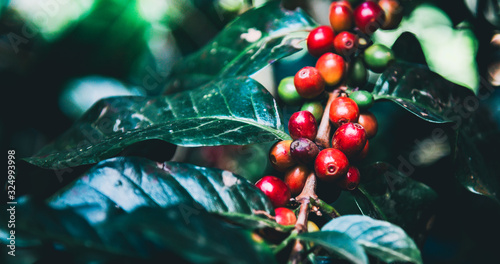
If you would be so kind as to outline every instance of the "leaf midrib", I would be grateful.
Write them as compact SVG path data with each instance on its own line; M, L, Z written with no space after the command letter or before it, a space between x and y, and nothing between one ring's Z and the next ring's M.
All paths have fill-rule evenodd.
M258 127L276 136L281 139L285 140L290 138L286 133L278 129L275 129L265 125L260 124L248 118L241 118L221 116L210 116L208 117L196 117L177 119L171 123L177 122L208 119L224 120L233 121L231 122L241 123ZM111 136L109 136L103 141L110 141L120 137L126 134L129 135L139 133L146 130L153 130L163 127L166 123L159 124L154 124L142 129L129 130L125 132L120 132ZM71 151L67 150L65 151L61 151L53 152L44 158L45 159L63 154L63 155L75 152L74 150ZM41 159L36 156L34 157L25 158L26 161ZM182 144L182 146L190 147L201 146L201 144L196 144L192 145L186 144L187 145ZM152 139L166 140L159 136L157 137L153 137ZM101 145L102 141L98 143L93 145L93 148ZM136 142L132 142L128 145L135 143ZM95 162L95 159L91 160ZM87 151L85 149L85 154Z

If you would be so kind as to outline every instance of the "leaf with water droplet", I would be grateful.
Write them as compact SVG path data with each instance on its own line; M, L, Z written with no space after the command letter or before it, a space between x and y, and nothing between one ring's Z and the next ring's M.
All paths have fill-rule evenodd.
M252 215L256 211L261 211L270 214L273 208L268 198L250 182L243 178L230 172L217 169L205 168L183 163L167 162L160 164L143 158L131 157L121 157L103 161L96 165L74 182L48 199L49 205L58 209L73 208L90 222L94 223L105 221L108 216L132 211L141 206L152 207L168 207L183 203L182 209L187 212L195 213L201 210L217 213L235 213ZM115 206L119 206L123 211L116 211Z
M101 100L90 109L64 134L42 149L34 156L26 159L29 163L46 168L59 169L97 162L114 156L126 147L137 142L154 139L164 140L177 145L190 146L239 145L272 141L291 138L284 131L281 113L274 98L262 85L247 76L220 80L206 85L195 91L187 91L175 94L155 97L113 97ZM79 151L82 146L92 146L92 148Z
M405 109L419 117L427 121L435 123L447 123L455 121L458 114L456 108L461 106L460 111L466 108L464 101L471 98L475 98L474 94L468 89L448 81L437 74L429 70L427 66L400 61L388 67L381 75L376 83L372 94L376 100L391 100Z
M179 204L175 206L163 208L157 207L144 207L138 208L128 213L109 215L104 221L90 223L81 217L82 205L69 206L62 210L52 208L33 200L22 199L18 201L16 216L16 238L18 242L22 236L28 236L34 241L44 241L37 244L56 243L64 249L57 253L72 253L65 257L65 261L72 263L79 262L155 263L161 260L169 260L175 263L185 263L178 256L193 263L275 263L274 256L266 243L255 238L249 230L233 227L201 209L194 211L183 211L181 205L189 208L192 204ZM0 215L2 221L9 218L8 211L3 211ZM32 246L33 251L42 249ZM7 226L0 228L3 233Z

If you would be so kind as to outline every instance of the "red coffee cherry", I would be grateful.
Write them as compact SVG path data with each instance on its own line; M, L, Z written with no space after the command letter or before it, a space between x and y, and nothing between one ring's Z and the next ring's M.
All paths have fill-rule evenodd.
M318 57L325 53L333 51L333 45L334 33L331 27L327 26L319 26L312 30L309 34L307 38L307 45L308 51L312 56Z
M385 21L383 25L380 27L383 29L394 29L398 27L402 19L403 15L402 7L399 2L398 0L379 0L378 5L384 10L385 16Z
M330 121L334 123L338 127L344 123L353 122L357 122L359 117L359 109L356 103L351 99L347 97L336 97L332 102L330 108L329 115Z
M313 115L308 111L300 111L294 113L289 120L288 127L289 133L292 139L305 138L312 140L316 139L317 129L317 124L315 119Z
M303 165L299 165L288 170L285 175L284 180L285 184L289 187L290 190L292 195L296 195L300 193L302 190L305 184L307 177L310 172L308 168L307 167Z
M359 114L358 123L365 128L366 136L369 139L373 138L376 134L378 130L378 123L376 118L374 114L370 112L366 111L368 112L363 112Z
M334 4L339 5L343 5L347 7L352 10L352 6L350 2L347 0L338 0L340 1L336 1L332 2L332 6Z
M283 206L287 204L291 197L290 189L288 187L282 180L276 177L272 176L265 176L258 181L255 185L269 198L274 207L278 207Z
M333 181L346 174L348 170L349 163L347 158L344 153L339 150L331 148L328 148L321 151L318 155L315 161L315 171L318 178L324 181Z
M301 163L306 165L313 164L314 161L319 152L319 147L314 142L309 139L305 138L298 138L292 142L290 146L291 154L292 158L297 161Z
M364 159L368 155L369 147L369 140L367 140L365 145L362 151L353 158L352 159L352 160L358 162L356 161L360 161Z
M271 147L269 155L269 159L271 163L272 166L277 170L282 172L296 164L291 155L290 148L290 146L292 142L292 140L283 140L285 141L280 141L276 143Z
M331 27L332 27L334 32L338 32L350 30L352 28L353 24L353 16L352 9L348 6L345 4L340 4L336 2L333 2L330 7L329 19Z
M326 84L332 86L338 84L342 78L344 74L345 70L345 62L343 58L339 55L332 53L325 53L317 60L316 65L316 69L318 69Z
M306 66L297 72L294 78L294 82L295 88L297 92L300 96L304 98L309 99L316 97L321 94L324 90L325 86L325 82L322 77L319 71L315 67Z
M345 57L348 57L354 54L354 53L357 49L358 39L356 35L345 31L340 33L334 38L334 45L333 43L336 52L341 55Z
M354 123L345 123L338 128L334 134L332 138L332 147L341 151L348 157L352 157L361 152L364 147L366 143L366 133L364 129L360 124Z
M347 173L346 176L341 178L337 183L338 186L342 189L346 190L351 191L357 188L360 182L360 174L359 170L355 167L350 165Z
M283 207L280 207L275 209L275 218L277 223L283 225L295 225L295 224L297 220L295 213L291 210L287 208Z
M367 1L357 6L353 13L354 19L356 25L360 31L366 34L371 34L373 33L384 24L385 16L384 12L380 6L376 3L372 1Z

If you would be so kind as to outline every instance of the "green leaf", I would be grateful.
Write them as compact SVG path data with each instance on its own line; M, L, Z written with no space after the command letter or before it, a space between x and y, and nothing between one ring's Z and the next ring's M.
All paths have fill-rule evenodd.
M209 43L197 52L189 56L176 65L169 78L165 93L172 93L192 89L215 79L250 75L279 59L295 53L301 49L297 42L307 39L308 31L315 27L316 23L302 10L291 11L285 9L280 5L280 1L272 1L260 7L247 11L228 25Z
M496 202L500 204L500 201L498 195L500 191L497 178L493 176L492 172L488 171L488 167L484 157L478 149L479 142L480 140L471 138L461 131L457 132L457 139L455 143L455 152L454 161L456 168L455 175L460 183L468 190L476 194L484 195L491 198ZM491 137L487 144L490 146L500 146L498 138ZM497 132L494 136L497 137L500 133Z
M360 207L361 213L370 212L369 216L376 217L379 215L381 219L389 221L396 224L406 230L411 236L415 238L419 237L421 230L425 230L432 204L437 198L437 194L430 188L424 184L416 181L405 175L390 165L385 163L379 162L362 169L363 180L359 187L360 191L354 196ZM403 171L407 169L405 164L401 163L398 168Z
M225 219L229 221L242 226L248 229L252 229L271 228L279 231L286 232L293 230L295 226L286 226L279 224L272 220L266 219L266 218L255 215L237 213L229 212L217 212L217 214L221 216Z
M382 30L375 32L373 37L375 42L391 47L399 36L404 32L409 32L413 33L421 44L425 57L430 69L439 74L448 80L469 89L475 93L479 91L479 77L478 68L475 60L477 51L478 42L473 33L472 30L464 28L456 29L452 27L452 23L446 13L433 5L427 4L422 4L412 11L409 17L403 20L397 30L386 31Z
M421 46L418 40L415 35L409 32L403 32L397 39L393 45L392 48L395 57L401 60L412 63L418 64L427 65L426 59Z
M486 19L490 23L498 29L500 26L500 14L498 11L500 7L498 1L494 0L464 0L467 7L472 14L477 19L482 22L482 19Z
M466 98L475 96L470 90L452 83L446 80L437 74L429 70L425 65L413 64L400 61L391 65L378 79L372 92L376 100L391 100L417 116L427 121L435 123L443 123L452 122L456 105L461 103Z
M67 131L52 143L44 147L34 156L25 160L35 165L46 168L59 169L97 162L118 154L123 148L137 142L152 139L158 139L185 146L228 145L242 145L290 138L283 130L280 110L271 94L257 82L247 77L225 79L208 84L195 91L187 91L171 95L155 97L113 97L101 100L91 108Z
M167 259L179 263L178 255L194 263L275 263L275 259L267 244L253 237L249 231L227 225L202 210L188 216L184 214L180 205L166 208L138 208L130 213L111 217L102 223L90 225L70 208L63 210L58 210L23 199L16 208L16 235L20 233L28 234L42 241L57 244L72 257L80 262L107 262L111 261L120 262L124 261L137 263L150 262L158 262ZM7 219L9 213L1 212L2 220Z
M169 209L147 208L141 208L129 215L122 215L112 223L108 223L100 229L118 239L124 237L126 241L133 245L148 245L144 241L151 243L154 247L143 249L152 253L157 249L169 249L194 263L276 263L274 256L267 244L258 238L254 238L250 232L245 230L228 226L212 216L203 212L186 218L182 211L174 207ZM108 231L115 224L120 236Z
M324 231L305 233L298 235L297 238L305 241L309 241L321 246L339 256L348 260L352 263L361 264L369 264L368 259L362 247L355 242L352 238L347 235L340 232L333 231L329 230L328 231Z
M388 222L373 219L367 216L355 215L348 215L335 218L322 227L322 231L335 231L349 236L356 242L364 247L368 254L372 255L385 262L389 263L397 261L409 262L418 264L422 263L422 258L419 250L412 239L399 227Z
M263 211L270 214L273 208L267 197L251 183L243 178L228 171L199 167L193 165L173 162L158 163L141 158L133 157L123 157L110 159L99 163L77 180L48 199L49 205L57 209L73 208L90 222L95 223L101 222L112 216L132 211L139 207L167 207L179 204L179 209L187 216L206 210L210 212L229 212L251 214L255 211Z

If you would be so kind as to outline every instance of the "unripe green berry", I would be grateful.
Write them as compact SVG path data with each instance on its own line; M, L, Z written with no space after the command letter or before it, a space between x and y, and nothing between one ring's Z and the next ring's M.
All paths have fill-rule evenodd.
M373 95L370 92L362 90L357 90L359 91L352 92L348 97L355 101L358 106L360 110L366 110L370 108L373 105L374 101Z
M387 68L389 64L395 60L394 54L392 50L384 45L378 44L374 44L367 48L364 52L364 60L368 68L374 72L379 73L383 72Z
M349 68L347 74L347 85L351 87L361 87L365 85L367 81L367 77L368 75L367 70L362 59L359 57L354 58L349 65Z
M303 99L302 98L298 93L295 87L294 82L294 76L290 76L290 77L283 78L280 82L278 88L278 95L283 102L288 105L296 105L301 103Z
M308 111L312 113L318 123L320 122L324 111L324 107L323 106L320 102L316 101L309 101L311 102L307 102L301 107L300 111Z

